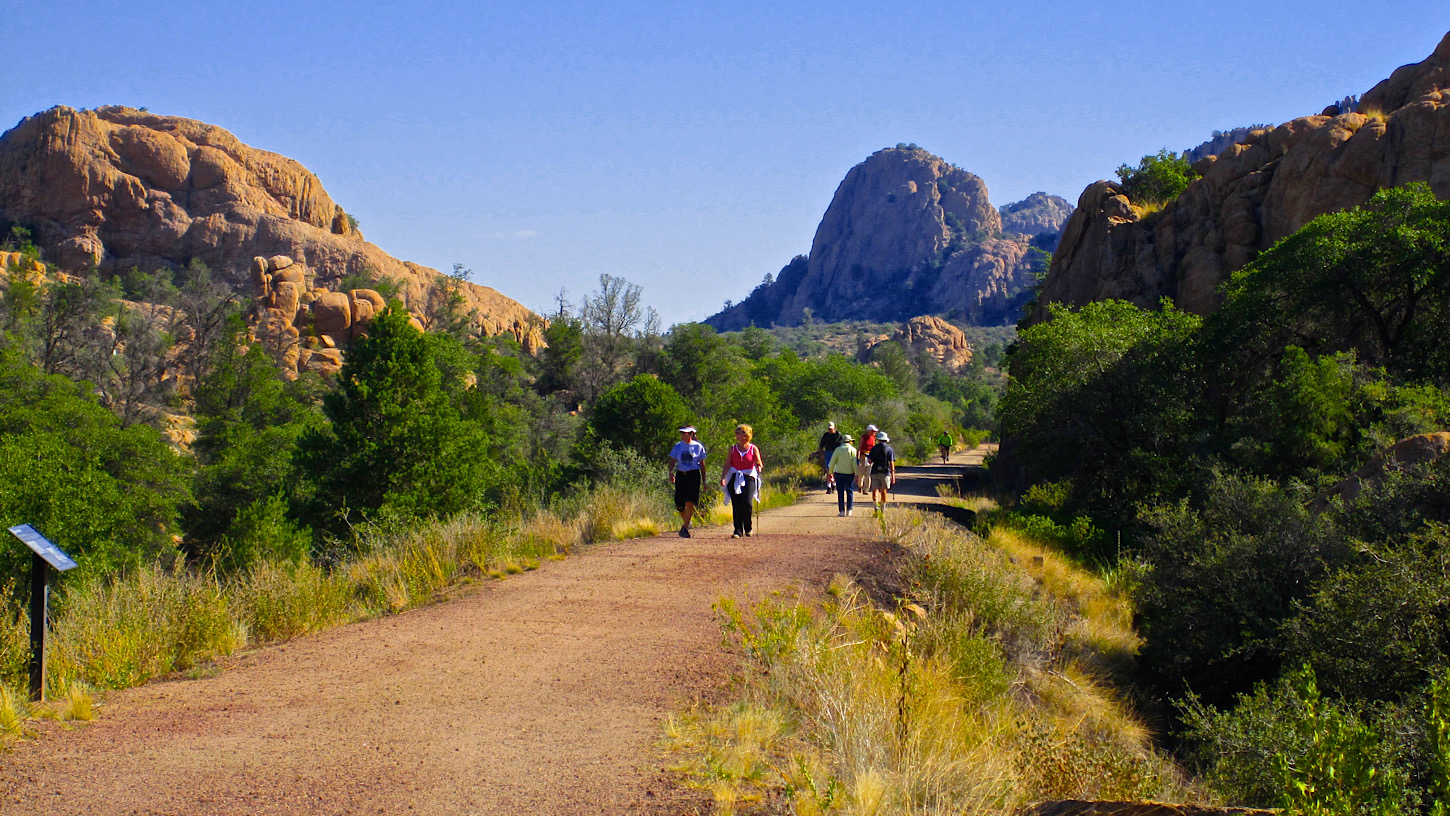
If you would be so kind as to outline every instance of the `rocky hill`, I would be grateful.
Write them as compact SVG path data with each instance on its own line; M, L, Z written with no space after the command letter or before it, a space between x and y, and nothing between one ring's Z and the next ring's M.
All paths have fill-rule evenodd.
M1203 175L1161 210L1145 216L1116 183L1101 180L1087 187L1065 229L1032 319L1045 319L1045 303L1079 304L1113 297L1148 306L1167 295L1181 308L1202 314L1218 307L1218 286L1262 251L1317 216L1363 204L1379 189L1418 181L1429 183L1438 197L1450 198L1450 38L1448 34L1426 61L1401 67L1361 97L1352 113L1334 104L1318 115L1301 117L1272 129L1254 129L1243 140L1193 165Z
M84 110L58 107L26 118L0 138L0 224L27 227L46 258L67 273L180 267L199 259L243 293L269 294L259 275L280 271L266 269L266 259L279 256L307 270L303 302L337 290L347 275L394 280L405 303L417 312L436 293L443 276L436 270L396 259L363 238L354 219L329 197L318 178L295 160L247 146L223 128L184 118L156 115L124 106ZM461 288L467 310L476 310L478 327L489 334L509 333L529 346L539 342L538 320L526 307L492 289L465 283Z
M799 325L806 316L826 321L853 320L897 321L921 314L942 314L982 326L1014 321L1025 290L1034 282L1041 253L1032 251L1035 245L1050 250L1070 208L1065 200L1040 193L999 213L990 203L984 180L913 145L881 150L848 171L816 231L809 256L798 256L775 277L762 284L746 299L705 321L721 330L736 330L751 325Z

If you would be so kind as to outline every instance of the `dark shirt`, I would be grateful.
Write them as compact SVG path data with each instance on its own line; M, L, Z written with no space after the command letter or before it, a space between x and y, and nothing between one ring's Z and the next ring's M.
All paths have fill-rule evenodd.
M832 454L841 443L841 433L838 431L827 431L820 439L818 450L823 450Z
M894 461L895 457L894 451L888 443L878 442L868 454L868 458L871 463L873 473L878 473L882 474L891 472L891 465Z

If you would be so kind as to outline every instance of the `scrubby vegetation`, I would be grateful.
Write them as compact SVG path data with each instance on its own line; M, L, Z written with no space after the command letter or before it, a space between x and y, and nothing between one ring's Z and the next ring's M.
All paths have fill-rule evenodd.
M1398 439L1450 429L1450 372L1444 344L1450 311L1450 207L1422 184L1380 192L1362 208L1319 217L1232 276L1220 310L1205 318L1177 312L1169 302L1152 311L1117 302L1094 303L1077 311L1052 306L1050 320L1023 331L999 414L1009 450L999 469L1026 486L1040 524L1070 532L1062 538L1083 563L1126 565L1141 575L1134 594L1144 642L1136 676L1143 704L1168 716L1174 743L1221 798L1236 804L1285 807L1296 813L1438 813L1445 798L1444 678L1450 669L1450 560L1450 457L1386 463L1359 472Z
M1009 813L1043 799L1079 798L1181 800L1192 797L1171 760L1153 747L1147 730L1110 689L1115 674L1130 664L1136 645L1128 599L1089 572L1004 526L978 537L937 519L905 513L889 515L887 535L907 548L908 593L889 611L840 577L820 606L777 595L749 603L727 598L718 603L723 625L749 661L740 698L729 704L695 710L672 721L666 742L692 783L712 792L719 812L868 813Z

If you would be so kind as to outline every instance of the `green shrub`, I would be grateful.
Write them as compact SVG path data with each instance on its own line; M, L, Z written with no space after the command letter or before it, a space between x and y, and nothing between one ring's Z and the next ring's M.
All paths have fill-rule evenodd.
M673 387L653 376L642 374L603 393L591 409L590 425L598 442L629 448L642 457L663 459L679 437L676 429L694 420L693 414Z
M1144 155L1137 166L1120 165L1115 172L1127 196L1135 203L1160 206L1177 198L1198 175L1184 158L1164 148L1154 155Z
M1153 567L1134 595L1146 644L1139 658L1146 677L1166 694L1177 695L1186 687L1215 705L1227 705L1233 697L1278 674L1285 652L1284 624L1313 593L1318 583L1349 558L1349 547L1327 519L1307 509L1303 491L1244 477L1218 476L1210 485L1200 511L1191 508L1187 502L1145 510L1142 555Z

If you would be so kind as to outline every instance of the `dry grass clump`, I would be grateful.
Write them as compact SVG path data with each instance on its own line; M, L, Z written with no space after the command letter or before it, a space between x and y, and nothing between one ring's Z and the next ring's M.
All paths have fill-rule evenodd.
M1182 799L1187 795L1177 769L1153 749L1147 731L1106 682L1092 632L1115 631L1129 610L1090 575L1016 533L986 542L932 517L902 513L888 516L889 533L915 554L907 577L917 589L894 610L880 610L844 579L837 579L824 603L810 604L775 596L746 609L728 598L717 605L724 625L749 662L740 697L732 705L691 711L671 720L664 744L682 757L680 768L694 784L713 793L717 812L872 813L1008 813L1047 798Z
M47 673L54 688L65 689L77 680L100 688L125 688L173 671L185 669L217 655L229 653L245 643L245 636L231 612L222 587L213 577L154 566L142 567L110 580L94 579L67 585L54 601Z
M7 741L24 736L26 732L25 725L29 712L24 700L24 696L12 690L5 684L0 684L0 745L4 745Z

